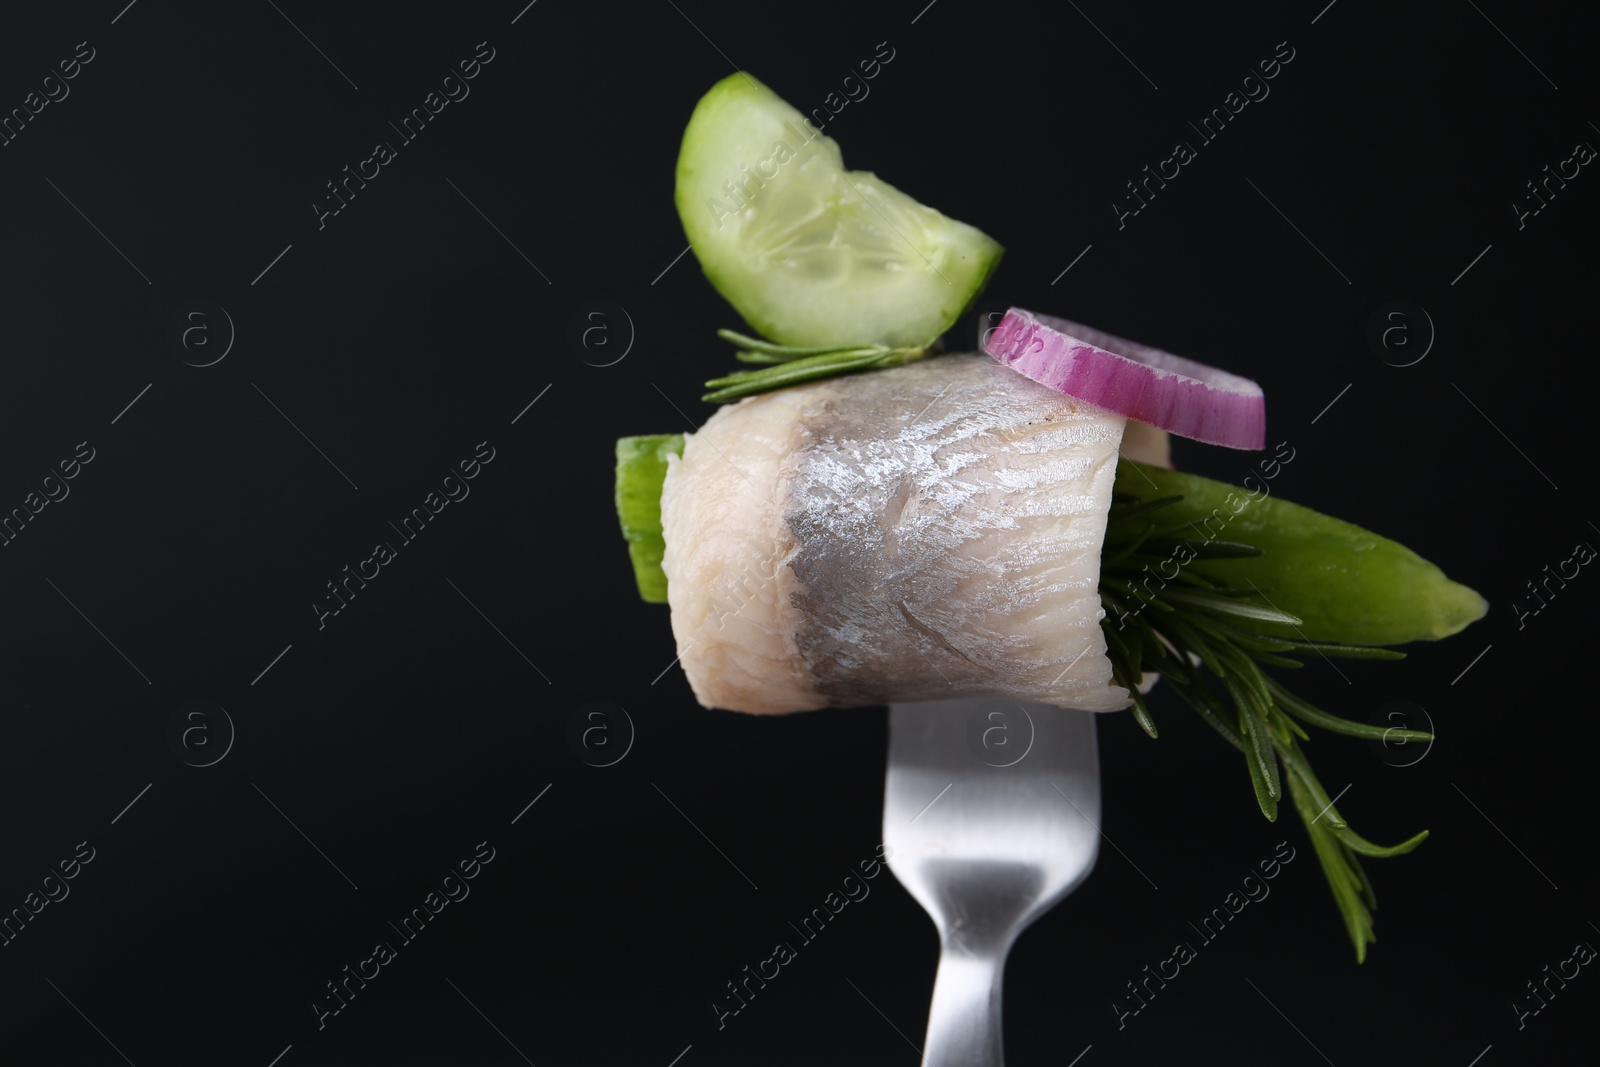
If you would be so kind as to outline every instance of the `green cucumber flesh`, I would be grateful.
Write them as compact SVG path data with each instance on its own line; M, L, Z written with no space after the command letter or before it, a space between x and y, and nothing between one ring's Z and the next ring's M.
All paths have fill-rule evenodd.
M741 71L719 81L699 102L685 131L677 165L676 204L686 233L708 279L753 328L771 340L790 345L829 346L880 344L896 347L924 346L944 333L971 304L1001 259L1002 247L978 229L926 207L869 172L845 171L839 146L767 87Z
M682 434L623 437L616 442L615 503L621 529L629 551L640 596L647 602L663 603L667 602L667 579L661 565L665 547L660 508L668 455L682 455L685 440Z

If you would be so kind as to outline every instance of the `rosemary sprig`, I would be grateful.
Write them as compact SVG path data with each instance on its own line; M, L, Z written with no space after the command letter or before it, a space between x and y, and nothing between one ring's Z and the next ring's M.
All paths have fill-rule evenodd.
M1247 543L1187 540L1156 526L1160 511L1182 497L1147 500L1127 493L1113 498L1103 552L1100 591L1107 613L1102 623L1115 681L1132 694L1134 718L1151 737L1157 737L1156 725L1137 686L1145 671L1161 672L1172 689L1227 741L1243 754L1258 805L1267 819L1275 820L1285 792L1303 822L1360 962L1374 939L1371 912L1377 901L1358 857L1384 858L1408 853L1428 837L1426 830L1392 847L1379 846L1354 833L1331 800L1300 748L1309 726L1355 737L1380 740L1430 740L1432 735L1419 731L1399 731L1352 721L1327 713L1293 694L1263 671L1263 665L1299 669L1307 656L1399 660L1405 654L1382 648L1288 639L1261 630L1258 623L1300 623L1287 613L1257 607L1244 599L1252 590L1235 590L1205 576L1204 559L1258 556L1260 551ZM1220 682L1221 695L1205 676Z
M939 354L933 342L922 346L896 348L877 344L844 346L802 347L781 345L721 328L717 336L740 347L735 356L740 362L763 365L760 369L739 371L707 381L704 401L718 404L795 385L841 375L902 365Z

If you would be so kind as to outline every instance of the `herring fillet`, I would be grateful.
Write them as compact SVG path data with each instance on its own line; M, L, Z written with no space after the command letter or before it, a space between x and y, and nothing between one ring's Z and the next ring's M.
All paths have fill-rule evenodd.
M1100 627L1099 560L1125 418L1034 384L983 355L960 355L763 394L720 409L669 463L661 501L668 597L680 661L700 704L755 713L970 697L1039 701L1091 711L1119 710L1130 703L1126 690L1114 684ZM1135 433L1126 441L1129 457L1165 462L1166 435Z

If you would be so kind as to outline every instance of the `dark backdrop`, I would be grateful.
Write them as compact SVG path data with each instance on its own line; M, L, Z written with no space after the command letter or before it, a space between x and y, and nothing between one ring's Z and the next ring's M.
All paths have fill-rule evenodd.
M1053 14L1007 0L876 3L364 4L100 0L5 15L0 107L24 109L0 151L4 357L0 371L0 507L39 509L0 550L5 705L0 737L0 908L38 909L0 948L0 1058L9 1064L668 1063L916 1063L938 947L930 921L886 875L720 1031L709 1001L877 847L886 726L879 708L760 719L698 708L677 668L665 609L638 603L611 510L611 440L703 421L698 383L732 365L713 329L739 324L685 251L671 196L678 137L699 93L739 64L809 109L886 42L894 57L829 126L848 158L1009 247L984 300L1060 313L1254 376L1270 396L1270 439L1296 449L1275 491L1403 539L1490 598L1487 619L1399 664L1306 667L1304 694L1363 721L1399 701L1438 730L1432 750L1380 754L1361 741L1319 736L1312 750L1344 813L1375 840L1434 832L1412 857L1374 863L1380 941L1359 968L1299 825L1262 821L1236 755L1158 690L1159 742L1121 715L1102 720L1106 848L1092 879L1020 940L1008 969L1007 1036L1012 1063L1586 1063L1600 981L1582 970L1522 1024L1511 1004L1596 930L1588 620L1600 578L1581 572L1520 620L1512 601L1599 535L1589 448L1596 183L1574 145L1598 145L1590 34L1576 4L1066 4ZM1233 924L1120 1030L1113 1002L1283 841L1298 855ZM411 544L390 529L477 450L494 458ZM590 766L568 723L595 700L633 740L620 763ZM1275 51L1294 56L1210 144L1190 129ZM321 1030L311 1002L383 939L399 951ZM411 943L390 928L476 852L493 857ZM391 127L476 53L471 89L407 143ZM1135 216L1111 205L1182 139L1198 154ZM398 553L339 613L320 620L313 604L384 540ZM382 139L397 155L335 216L312 207ZM1179 465L1236 482L1255 457L1179 442ZM1409 301L1386 348L1368 343L1369 319L1391 301ZM1547 166L1577 173L1536 202L1523 187Z

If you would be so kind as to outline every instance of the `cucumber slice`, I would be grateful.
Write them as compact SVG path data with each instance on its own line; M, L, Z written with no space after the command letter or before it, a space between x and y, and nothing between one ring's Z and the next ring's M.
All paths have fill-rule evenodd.
M901 347L925 345L940 336L966 311L997 265L1004 249L981 231L926 207L869 172L845 171L838 145L767 87L741 71L722 79L700 100L685 131L677 167L675 200L686 233L708 279L752 327L771 340L790 345L833 346L876 344Z
M667 578L661 566L664 549L660 504L669 454L682 455L684 444L683 434L623 437L616 441L615 496L616 508L623 535L627 543L640 595L647 602L666 603Z

